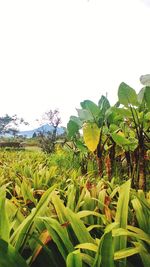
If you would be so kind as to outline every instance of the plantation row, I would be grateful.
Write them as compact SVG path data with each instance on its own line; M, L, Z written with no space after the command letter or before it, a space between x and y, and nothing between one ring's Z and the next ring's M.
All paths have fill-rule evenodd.
M117 176L127 178L131 178L132 187L145 190L149 179L150 178L149 173L150 168L149 164L150 156L150 87L148 86L143 87L137 95L136 91L125 83L121 83L118 90L118 101L114 106L110 106L108 99L104 96L100 98L98 105L89 100L81 101L81 109L77 109L78 116L71 116L67 126L68 132L68 137L73 141L75 149L81 153L83 158L85 159L84 169L86 173L87 168L86 164L88 157L91 161L91 157L97 161L99 176L106 175L110 182L112 178ZM81 129L83 133L83 139L78 137L80 136L79 132ZM91 153L87 154L87 152L93 152Z

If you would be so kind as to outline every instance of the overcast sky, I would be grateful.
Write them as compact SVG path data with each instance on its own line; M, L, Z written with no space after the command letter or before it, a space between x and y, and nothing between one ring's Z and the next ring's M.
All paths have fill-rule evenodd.
M58 108L60 112L64 127L72 114L76 115L76 109L82 100L89 99L97 103L101 95L108 93L108 97L111 103L115 103L119 84L123 81L134 87L138 91L141 87L139 80L140 75L150 73L150 0L47 0L17 0L0 0L0 115L7 113L11 115L17 114L31 123L30 128L33 126L33 121L40 117L44 112L50 109Z

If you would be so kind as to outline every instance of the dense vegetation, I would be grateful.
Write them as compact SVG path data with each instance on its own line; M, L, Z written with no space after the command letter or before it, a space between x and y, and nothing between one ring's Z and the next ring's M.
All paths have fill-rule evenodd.
M36 267L47 266L88 267L133 267L137 266L150 267L150 208L149 173L150 163L149 159L150 149L150 87L146 86L137 94L131 87L123 83L119 86L118 101L112 108L106 97L102 96L97 105L90 100L86 100L81 103L81 107L78 111L78 117L71 116L67 128L67 135L63 141L55 138L51 153L45 153L39 149L33 150L20 149L16 150L1 149L0 156L0 267L22 267L26 266ZM27 142L38 145L39 138Z

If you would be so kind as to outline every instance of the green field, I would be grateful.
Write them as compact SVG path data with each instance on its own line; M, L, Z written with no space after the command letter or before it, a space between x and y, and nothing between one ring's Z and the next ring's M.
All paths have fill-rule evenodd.
M93 173L81 176L81 172L78 167L78 162L75 162L70 153L64 149L59 149L55 154L50 156L38 151L0 151L0 182L1 186L0 193L0 245L1 249L0 256L0 266L77 266L149 266L150 260L149 248L150 246L150 230L149 226L150 214L150 192L144 193L140 190L131 189L131 179L121 185L113 178L110 183L107 179L101 179Z

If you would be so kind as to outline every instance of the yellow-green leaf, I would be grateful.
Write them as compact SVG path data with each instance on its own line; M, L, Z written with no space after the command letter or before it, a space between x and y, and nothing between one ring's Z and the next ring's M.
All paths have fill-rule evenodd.
M96 124L97 123L85 123L83 127L83 137L86 145L91 152L94 152L96 149L99 142L100 130Z

